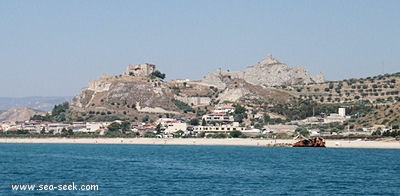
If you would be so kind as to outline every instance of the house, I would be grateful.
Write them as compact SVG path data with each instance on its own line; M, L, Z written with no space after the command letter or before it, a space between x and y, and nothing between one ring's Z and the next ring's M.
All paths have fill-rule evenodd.
M86 123L84 122L73 122L72 125L73 132L86 132Z
M235 107L231 106L221 106L223 107L218 107L212 112L215 113L231 113L235 111Z
M332 113L328 116L324 118L324 123L340 122L344 122L346 120L351 118L352 117L348 116L345 115L346 111L345 113L345 108L339 108L338 111L338 113Z
M213 114L209 114L203 115L202 120L205 120L207 122L212 122L210 121L219 122L233 122L234 120L233 116L230 116L226 113L211 113Z
M99 132L100 133L104 133L104 132L106 129L111 123L109 122L87 122L86 125L86 132L91 133Z
M216 126L194 126L193 128L193 132L197 133L201 132L212 133L223 132L223 133L232 131L236 131L236 130L240 131L244 131L245 129L245 127L241 127L233 125L220 125Z
M61 133L63 129L67 129L70 128L71 125L70 124L58 123L51 123L47 124L46 128L46 132L53 132L55 134L61 134Z

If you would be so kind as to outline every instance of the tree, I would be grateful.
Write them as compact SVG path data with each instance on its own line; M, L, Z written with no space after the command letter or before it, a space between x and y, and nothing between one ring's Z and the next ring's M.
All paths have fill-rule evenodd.
M72 129L70 129L72 128L68 129L67 134L69 136L73 135L74 133Z
M161 79L165 79L166 75L165 74L160 72L160 71L157 70L155 71L150 74L150 76L152 79L156 78L156 77Z
M303 136L308 137L309 135L309 131L307 129L303 128L298 128L295 130L295 134L296 133Z
M179 130L173 134L173 137L182 137L184 135L184 131L180 130Z
M156 128L157 134L161 133L161 129L162 127L161 123L159 123Z
M233 116L235 121L241 123L243 122L243 119L247 118L246 110L247 112L246 108L238 104L233 107L235 107L234 114Z
M379 127L377 130L372 133L372 135L378 135L378 136L382 135L382 131L381 133L382 129Z
M40 132L40 134L45 134L45 127L43 127Z
M121 128L121 125L119 123L115 122L114 122L110 124L107 128L109 132L119 132Z
M157 137L156 136L153 132L149 131L150 132L146 132L144 135L144 137L151 138Z
M70 129L63 128L61 131L61 135L64 136L70 136L74 134L73 130L69 128Z
M142 122L148 122L149 120L149 116L147 115L142 118Z
M176 99L172 99L172 102L180 109L184 111L184 113L190 112L194 112L194 109L186 103Z
M207 124L205 119L203 117L201 126L206 126Z
M246 112L247 111L246 108L238 104L234 106L235 108L234 113L237 114L242 114Z
M124 134L129 131L131 131L131 123L128 121L123 121L120 126L122 133L124 133Z
M267 114L263 114L263 122L265 123L269 123L270 119L270 116Z
M190 120L190 125L196 126L199 125L199 119L195 118L194 118Z
M236 138L241 137L242 136L242 132L237 130L233 130L235 131L232 131L229 133L231 137Z
M69 108L69 103L67 102L62 103L64 104L55 105L52 111L51 116L54 121L61 122L66 120L66 113Z

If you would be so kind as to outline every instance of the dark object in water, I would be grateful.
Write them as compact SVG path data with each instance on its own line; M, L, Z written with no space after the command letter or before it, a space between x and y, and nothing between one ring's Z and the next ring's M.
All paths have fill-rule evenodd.
M299 141L293 144L293 147L325 147L325 142L323 138L317 137L313 137L315 138L306 139L308 138Z

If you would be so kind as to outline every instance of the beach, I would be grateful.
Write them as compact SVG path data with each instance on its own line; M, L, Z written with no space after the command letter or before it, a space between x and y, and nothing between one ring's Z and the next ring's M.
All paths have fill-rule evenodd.
M244 139L240 138L214 139L202 138L0 138L0 143L24 143L41 144L39 143L48 144L123 144L137 144L160 145L220 145L253 146L286 146L294 143L298 140L288 139L252 139L248 138ZM377 141L351 140L326 140L326 147L331 148L381 148L400 149L400 142L395 140Z

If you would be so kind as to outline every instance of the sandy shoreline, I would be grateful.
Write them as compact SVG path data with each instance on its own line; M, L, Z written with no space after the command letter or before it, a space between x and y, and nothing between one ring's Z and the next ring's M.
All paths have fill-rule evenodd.
M288 139L242 139L238 138L218 139L194 138L170 138L166 139L162 138L0 138L0 143L44 143L55 144L59 143L72 144L139 144L162 145L225 145L248 146L273 146L276 144L292 144L296 142L296 140ZM400 149L400 141L369 141L355 140L351 141L347 140L326 140L326 147L331 148L383 148Z

